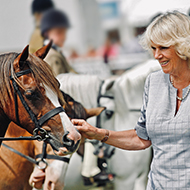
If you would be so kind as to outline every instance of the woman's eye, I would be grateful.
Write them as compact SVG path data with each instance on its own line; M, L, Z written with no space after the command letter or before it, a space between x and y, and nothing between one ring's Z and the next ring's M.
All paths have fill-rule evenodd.
M156 48L152 46L152 48L151 46L152 50L155 50Z
M159 49L168 49L170 47L162 47Z

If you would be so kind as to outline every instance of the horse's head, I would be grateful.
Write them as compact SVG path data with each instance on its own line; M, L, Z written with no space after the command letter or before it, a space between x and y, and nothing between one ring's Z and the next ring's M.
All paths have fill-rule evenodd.
M11 86L10 84L11 93L9 93L10 98L10 102L7 103L8 107L4 108L4 111L9 118L20 126L36 136L40 139L49 142L54 150L56 150L58 155L73 153L78 147L80 142L81 136L76 130L70 121L63 108L65 102L63 97L59 90L59 83L53 74L50 67L47 63L43 61L51 46L51 42L48 45L43 47L33 54L28 54L28 46L15 58L14 62L10 66L10 70L9 74L10 76Z
M60 190L64 188L64 184L65 176L67 169L68 163L60 160L55 160L52 159L48 160L48 166L45 171L40 170L37 166L31 175L30 180L29 179L30 184L34 184L36 188L41 188L43 183L44 183L43 189L48 189L61 189ZM62 91L65 100L66 102L66 109L65 107L66 112L70 118L71 119L75 118L80 119L86 119L90 118L94 116L98 116L105 108L104 107L100 107L92 108L88 109L84 108L82 104L76 101L70 96ZM40 143L36 141L35 144L35 154L41 154L42 152L42 143ZM49 145L47 148L47 154L53 154L52 149L49 148Z

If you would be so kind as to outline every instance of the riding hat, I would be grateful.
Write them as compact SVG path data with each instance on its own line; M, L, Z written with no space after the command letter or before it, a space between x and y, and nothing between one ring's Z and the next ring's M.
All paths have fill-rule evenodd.
M70 27L70 23L68 18L66 14L62 11L55 9L51 9L46 11L45 11L43 15L42 14L41 25L41 33L43 37L44 35L44 33L50 29L57 27L61 27L68 28Z
M33 14L37 12L40 13L45 11L49 9L54 7L54 3L50 0L33 0L31 7L32 13Z

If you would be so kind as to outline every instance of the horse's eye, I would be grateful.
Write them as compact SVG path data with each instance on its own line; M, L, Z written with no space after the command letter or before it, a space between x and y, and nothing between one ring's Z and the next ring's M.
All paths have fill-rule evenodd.
M24 94L27 99L31 100L35 98L36 96L36 95L35 91L31 90L26 90Z

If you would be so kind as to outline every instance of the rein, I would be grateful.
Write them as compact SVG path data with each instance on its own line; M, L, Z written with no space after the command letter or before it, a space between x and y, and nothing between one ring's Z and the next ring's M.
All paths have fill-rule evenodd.
M47 159L52 159L59 160L64 162L69 163L70 159L71 158L57 156L55 155L51 155L47 154L46 150L47 146L47 145L45 142L43 143L42 154L39 154L35 156L35 159L29 156L27 156L13 148L3 143L1 144L5 147L11 151L24 158L30 162L36 165L39 169L43 170L47 168L48 164L46 160Z

